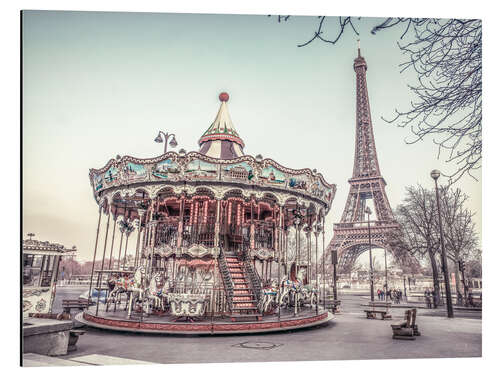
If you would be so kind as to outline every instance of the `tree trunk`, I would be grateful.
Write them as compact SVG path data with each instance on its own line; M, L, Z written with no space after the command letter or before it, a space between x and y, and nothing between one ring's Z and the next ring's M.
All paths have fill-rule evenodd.
M439 306L440 300L440 293L439 276L439 272L434 255L429 249L428 251L429 257L432 270L432 271L434 290L433 302L435 307Z
M458 305L458 293L460 293L464 299L465 296L463 290L463 289L461 286L461 274L459 269L458 260L454 262L455 264L455 281L456 287L457 303Z

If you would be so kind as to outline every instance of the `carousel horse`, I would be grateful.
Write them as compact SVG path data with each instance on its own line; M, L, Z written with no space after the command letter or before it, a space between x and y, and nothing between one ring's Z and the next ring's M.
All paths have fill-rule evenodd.
M164 305L162 296L163 280L162 274L160 272L156 272L152 277L149 283L149 286L144 290L145 295L146 305L146 313L149 314L150 302L152 302L152 309L159 309L164 310Z
M108 288L109 292L106 305L106 311L108 311L109 305L111 302L115 302L118 295L123 293L127 293L129 289L132 285L136 283L135 278L129 279L128 275L118 277L110 277L107 282L108 284Z
M304 304L308 303L312 309L314 307L318 304L318 293L317 289L310 285L304 285L300 290L301 295L301 299Z
M146 282L145 274L146 272L145 266L141 265L135 270L133 282L128 286L127 291L129 295L128 318L130 319L135 302L143 300L144 294L144 285Z
M258 306L259 310L263 313L267 312L278 304L278 284L276 280L271 280L271 282L267 283L262 290L261 295Z

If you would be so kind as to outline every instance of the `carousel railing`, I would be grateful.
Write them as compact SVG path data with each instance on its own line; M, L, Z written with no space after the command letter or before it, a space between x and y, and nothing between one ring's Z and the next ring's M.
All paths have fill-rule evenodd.
M257 301L259 301L261 296L262 290L262 281L258 274L257 274L248 254L248 252L245 252L243 258L243 262L245 269L246 272L250 279L250 283L255 297Z
M163 222L159 222L157 227L155 241L155 246L160 246L166 244L174 248L177 246L178 230L178 225L176 224Z
M222 246L219 257L219 262L218 262L223 281L226 298L229 305L229 309L231 309L234 293L234 286L232 278L231 278L226 259L225 252Z
M215 246L215 223L205 223L203 224L185 224L182 235L182 247L189 247L194 244L201 244L205 246L210 248Z

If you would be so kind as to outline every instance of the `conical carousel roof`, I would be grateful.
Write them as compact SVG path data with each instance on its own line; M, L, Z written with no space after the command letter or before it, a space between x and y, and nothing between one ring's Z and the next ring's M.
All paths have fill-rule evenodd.
M199 153L212 157L222 159L233 159L244 155L243 150L245 145L236 130L229 115L227 104L230 96L224 92L219 95L219 98L221 104L215 120L202 136L199 141L200 148Z

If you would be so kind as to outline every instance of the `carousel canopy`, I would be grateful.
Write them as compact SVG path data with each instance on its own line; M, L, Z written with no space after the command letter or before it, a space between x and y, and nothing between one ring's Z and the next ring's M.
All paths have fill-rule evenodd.
M238 134L233 124L228 111L227 102L229 99L229 95L224 92L219 95L219 98L221 104L215 120L202 136L199 141L200 148L199 153L215 158L222 159L234 159L244 155L243 151L244 143Z

